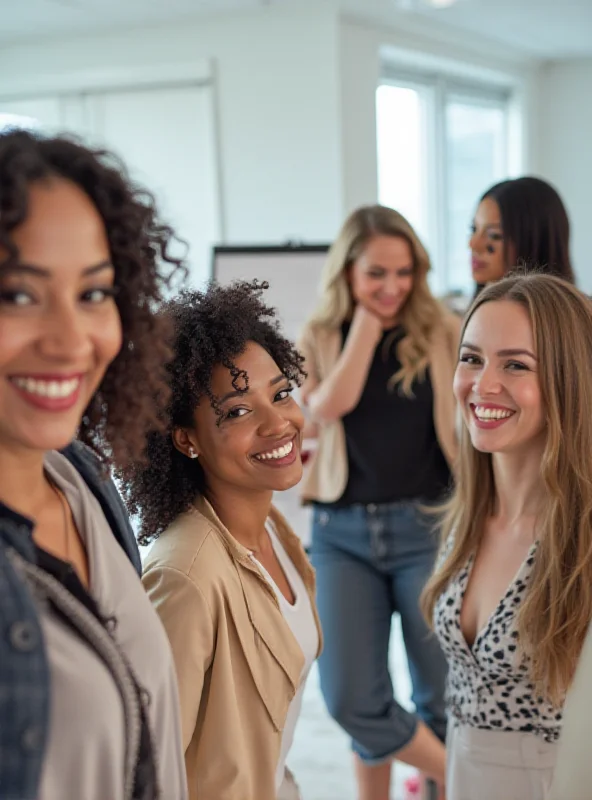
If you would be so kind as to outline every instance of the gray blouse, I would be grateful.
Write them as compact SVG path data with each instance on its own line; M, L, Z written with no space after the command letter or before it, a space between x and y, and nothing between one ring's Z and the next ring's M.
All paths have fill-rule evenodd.
M41 621L47 647L51 676L51 710L49 740L42 777L40 800L128 800L131 794L140 727L137 694L130 679L130 670L145 697L150 732L156 757L158 792L156 796L162 800L187 800L184 758L181 739L178 695L173 661L166 635L134 569L111 532L97 500L73 467L63 456L54 452L46 456L46 471L64 493L87 551L90 581L89 590L103 616L113 620L112 630L108 634L80 602L64 590L61 611L88 635L77 635L76 629L43 600L45 578L39 571L29 576L40 602Z

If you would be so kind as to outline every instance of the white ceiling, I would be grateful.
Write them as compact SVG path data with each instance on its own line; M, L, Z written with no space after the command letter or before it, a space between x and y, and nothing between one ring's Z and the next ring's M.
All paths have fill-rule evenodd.
M396 27L412 23L416 31L423 20L432 32L440 26L467 35L477 47L480 42L496 42L515 49L518 56L534 56L544 59L584 56L592 56L592 0L458 0L452 7L436 9L429 7L427 0L333 0L336 4L357 17ZM302 0L1 0L0 43L4 45L31 38L113 30L122 27L136 27L185 21L199 16L261 9L265 5L296 4Z
M515 49L518 55L530 54L546 59L585 56L592 56L592 0L459 0L449 8L431 8L422 0L408 0L415 14L463 31L471 38L473 44L479 46L481 41L493 40ZM385 0L381 5L396 6L402 0ZM364 0L354 0L353 5L360 7Z

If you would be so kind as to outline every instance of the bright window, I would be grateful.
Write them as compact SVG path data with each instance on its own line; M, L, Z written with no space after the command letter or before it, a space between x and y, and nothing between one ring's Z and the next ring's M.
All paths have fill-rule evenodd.
M478 198L490 185L508 176L508 122L510 95L508 91L487 86L463 85L437 77L392 75L378 86L376 99L379 201L404 213L429 249L433 267L432 286L437 293L459 292L471 294L473 285L469 264L468 232Z
M421 90L405 86L381 85L378 90L377 106L378 124L379 193L381 203L396 209L405 216L421 235L427 235L426 223L427 219L424 188L427 178L426 164L422 157L424 149L425 115L425 99Z
M39 121L31 117L8 113L2 113L0 110L0 131L14 128L25 129L35 129L39 127Z

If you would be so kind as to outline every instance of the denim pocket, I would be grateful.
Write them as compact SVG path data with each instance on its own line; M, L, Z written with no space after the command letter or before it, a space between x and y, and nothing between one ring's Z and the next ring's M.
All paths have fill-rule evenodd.
M331 521L331 512L327 509L315 507L313 514L313 526L318 526L324 528L328 526Z

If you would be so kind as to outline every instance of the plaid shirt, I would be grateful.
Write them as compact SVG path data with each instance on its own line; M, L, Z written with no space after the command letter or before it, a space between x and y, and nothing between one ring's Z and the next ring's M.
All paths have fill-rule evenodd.
M49 726L50 684L49 666L36 606L25 582L14 567L13 551L31 562L35 561L31 522L0 504L0 799L5 800L38 800L38 792ZM97 498L116 538L141 575L141 563L136 541L120 496L112 481L101 478L96 458L89 449L77 442L65 449L64 454L81 475Z

